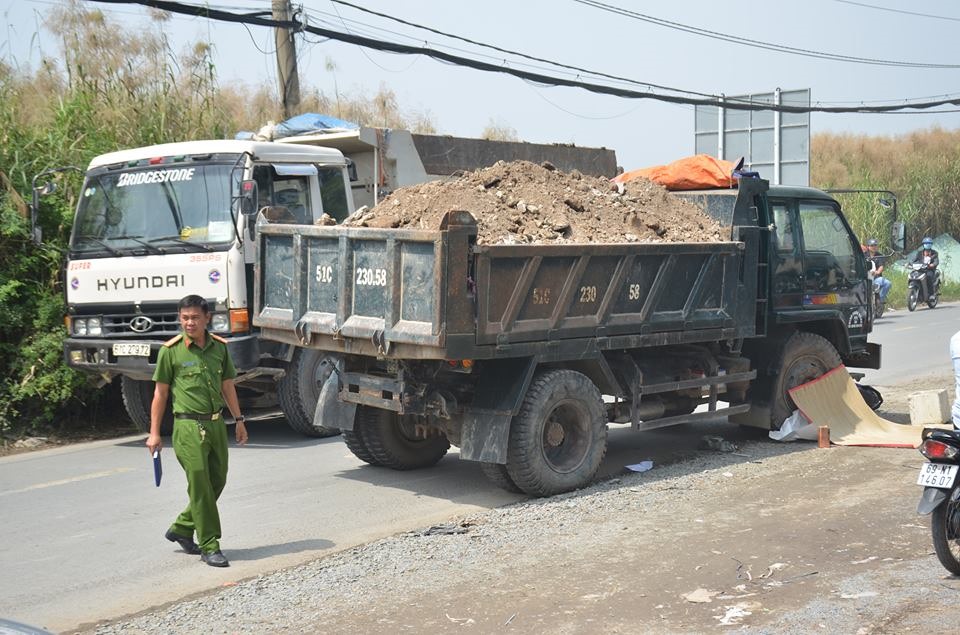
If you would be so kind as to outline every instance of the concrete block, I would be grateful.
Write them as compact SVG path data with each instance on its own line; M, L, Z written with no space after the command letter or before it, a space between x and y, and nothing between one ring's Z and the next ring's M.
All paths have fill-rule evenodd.
M916 425L941 424L951 421L951 410L949 397L947 389L939 389L916 392L909 395L908 399L911 424Z

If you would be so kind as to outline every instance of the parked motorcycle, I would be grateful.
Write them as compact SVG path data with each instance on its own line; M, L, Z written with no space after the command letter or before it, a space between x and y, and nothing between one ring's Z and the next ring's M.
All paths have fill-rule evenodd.
M908 310L912 312L916 309L918 302L925 301L930 309L937 307L940 295L941 279L939 270L936 271L934 289L930 291L925 273L928 267L922 263L912 263L908 265L908 293L907 304Z
M941 564L954 575L960 575L960 485L957 481L957 474L960 469L960 431L928 428L923 430L920 451L928 460L921 468L917 483L925 487L916 512L924 515L932 513L931 527L934 549Z

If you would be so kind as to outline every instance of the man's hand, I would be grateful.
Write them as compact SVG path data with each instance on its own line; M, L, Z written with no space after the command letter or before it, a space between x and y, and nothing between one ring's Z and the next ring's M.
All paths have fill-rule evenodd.
M243 421L236 421L236 440L238 444L242 446L246 444L248 440L248 434Z
M151 454L162 449L162 442L161 438L159 434L150 434L147 439L145 443L149 450Z

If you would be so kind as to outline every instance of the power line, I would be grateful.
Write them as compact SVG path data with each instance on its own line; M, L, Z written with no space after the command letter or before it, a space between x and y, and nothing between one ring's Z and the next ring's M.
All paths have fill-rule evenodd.
M878 10L908 15L923 17L948 21L960 22L960 18L922 13L885 7L849 0L835 0L836 2L868 8Z
M561 63L488 44L411 22L389 15L371 10L343 0L331 0L332 3L344 5L369 14L381 17L409 26L463 42L530 60L544 63L580 73L586 73L590 75L663 90L706 97L710 97L714 95L692 91L681 90L655 84L648 83Z
M595 93L635 99L649 99L671 103L724 107L731 110L762 111L774 111L800 114L816 112L833 113L878 113L898 111L908 109L928 109L946 105L960 106L960 98L945 99L880 106L857 106L847 107L825 106L802 106L751 102L717 97L702 98L638 91L518 70L504 65L497 65L455 55L429 48L417 47L348 34L291 21L281 21L253 16L246 16L202 6L193 5L167 0L94 0L98 2L138 4L172 12L199 16L228 22L252 24L269 27L302 30L335 40L377 50L401 54L424 55L450 64L482 71L505 74L545 85L578 88Z
M898 61L843 55L793 47L735 36L650 16L593 0L572 0L580 4L652 24L713 39L766 50L827 60L871 65L916 68L943 69L959 69L959 64L940 64Z

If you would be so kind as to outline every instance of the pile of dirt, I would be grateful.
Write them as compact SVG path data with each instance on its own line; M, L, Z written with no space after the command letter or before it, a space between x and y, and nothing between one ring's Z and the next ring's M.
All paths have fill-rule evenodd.
M345 220L343 225L386 228L437 229L448 211L463 210L470 212L478 221L478 244L521 244L660 242L714 242L727 239L721 226L696 206L648 180L638 179L619 186L604 178L586 176L576 171L564 173L547 163L540 165L525 161L500 162L492 166L465 174L452 180L430 182L398 189L372 209L362 208Z

